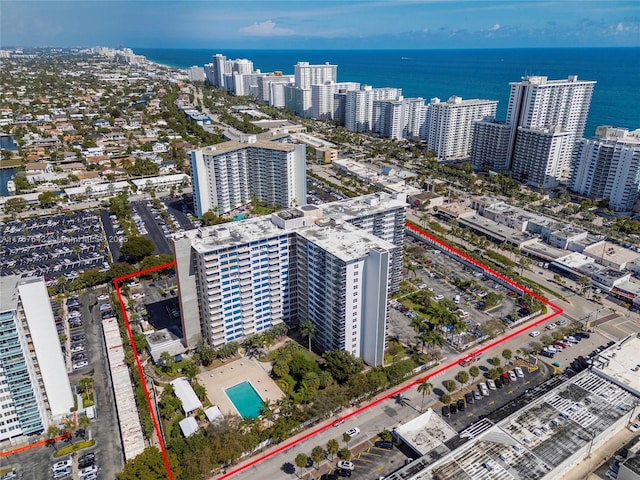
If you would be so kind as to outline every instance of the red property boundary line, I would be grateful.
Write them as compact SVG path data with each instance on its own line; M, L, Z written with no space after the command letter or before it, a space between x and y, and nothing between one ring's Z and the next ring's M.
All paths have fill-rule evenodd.
M159 423L153 406L140 360L137 351L129 320L120 289L119 282L135 277L167 268L175 266L176 261L168 263L112 279L114 284L130 343L131 344L135 360L149 409L167 473L167 479L173 480L173 475L170 468L167 454L163 439L159 427Z
M446 364L411 382L367 403L351 412L340 417L341 420L346 420L384 401L452 368L460 361L475 356L495 347L524 332L558 315L563 313L563 309L537 294L451 246L410 223L405 223L408 229L454 254L468 262L507 283L516 289L531 296L543 303L553 311L532 323L519 327L504 337L484 345L462 358ZM167 472L167 479L173 480L165 447L160 433L159 426L147 387L142 368L136 349L128 318L119 287L119 282L141 275L176 265L176 261L113 279L120 304L127 331L133 350L135 360L141 379L156 433ZM218 480L230 478L271 457L332 427L335 420L324 425L317 427L301 436L285 443L263 455L256 458L218 477Z

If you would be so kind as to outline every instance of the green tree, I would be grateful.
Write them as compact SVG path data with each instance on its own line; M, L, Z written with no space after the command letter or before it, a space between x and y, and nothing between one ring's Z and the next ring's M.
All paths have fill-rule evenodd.
M334 350L332 351L326 352L322 355L326 362L326 367L333 377L339 384L344 384L351 376L360 372L364 367L362 360L353 356L352 354L343 350Z
M391 441L393 440L393 436L391 432L387 429L385 429L379 433L378 435L382 441Z
M501 361L499 357L493 357L491 360L491 364L496 367L501 365Z
M450 392L454 392L456 389L457 385L455 380L450 379L443 382L444 387Z
M209 210L202 215L201 221L201 225L206 227L230 222L233 219L221 217L216 214L214 210Z
M325 459L325 453L324 449L320 446L317 446L312 449L311 456L312 460L314 461L316 465L316 469L319 469L319 465L321 461Z
M338 453L339 458L346 461L350 461L352 457L352 454L350 450L346 447L341 449L340 450Z
M297 476L301 477L302 471L306 466L308 462L308 456L304 453L299 453L295 458L295 462L296 466L300 468L300 474Z
M166 478L167 473L162 454L157 447L148 447L140 454L126 463L122 472L116 475L116 480L152 480ZM182 478L182 471L174 454L168 453L169 462L171 470L175 478Z
M27 208L27 202L24 198L18 197L10 198L5 202L4 210L7 213L11 214L16 213L20 213L24 212Z
M327 451L331 456L331 460L333 461L334 456L338 453L339 449L339 442L335 439L331 439L327 442L326 449L327 447Z
M469 373L474 380L480 375L480 371L478 367L474 365L469 369Z
M182 366L182 373L190 380L188 381L193 381L199 372L198 366L191 360L185 360Z
M347 446L348 448L348 445L352 437L351 436L351 435L345 432L344 434L343 432L343 438L342 436L343 441Z
M311 321L307 320L300 324L300 328L301 336L308 339L308 347L309 353L311 350L311 345L312 337L316 334L316 330Z
M441 402L445 404L449 404L451 402L452 398L450 394L446 393L443 393L440 398Z
M88 416L84 415L81 415L78 420L78 423L79 427L86 430L90 425L91 424L91 420Z
M420 410L422 413L424 400L425 395L426 395L430 394L432 389L433 385L426 380L424 380L418 385L417 392L422 393L422 397Z
M60 198L58 194L52 191L47 191L42 193L38 196L38 200L40 204L43 208L47 208L55 206L60 200Z
M502 352L502 357L508 362L513 356L513 354L511 350L509 349L504 349Z
M126 257L130 257L133 261L137 261L153 253L155 249L155 244L151 239L141 236L135 236L130 238L122 244L121 253Z
M469 373L463 370L460 370L456 376L456 378L460 384L462 388L469 380Z

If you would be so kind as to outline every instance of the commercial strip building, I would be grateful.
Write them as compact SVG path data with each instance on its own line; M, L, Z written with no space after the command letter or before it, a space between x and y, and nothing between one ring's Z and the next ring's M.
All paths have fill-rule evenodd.
M102 326L115 398L121 440L122 442L125 461L129 461L142 453L146 446L134 394L129 368L125 362L124 349L117 319L113 316L102 320Z
M192 349L202 337L215 347L257 333L284 322L293 326L309 320L317 331L312 341L319 350L345 349L371 365L382 365L385 340L388 292L398 288L401 274L406 196L380 193L319 206L307 205L278 212L268 217L252 218L229 224L190 231L174 237L173 245L176 262L184 342Z
M269 206L289 207L306 204L306 145L289 143L289 135L276 136L272 142L253 135L248 135L240 141L231 141L191 151L190 155L192 183L194 190L194 212L199 217L211 210L220 215L246 205L255 199Z
M54 317L44 280L40 278L23 279L18 276L0 277L0 337L2 341L0 352L0 391L2 395L0 402L0 441L9 441L13 443L26 440L31 436L40 434L51 425L58 424L71 413L74 403L65 363L58 338Z
M635 372L627 373L628 367L637 363L637 350L640 346L637 334L602 353L593 367L578 374L567 373L555 376L477 422L452 438L442 435L444 440L440 442L423 442L422 450L410 445L416 451L428 451L407 466L386 477L387 480L451 480L487 477L505 479L560 479L632 421L640 411L640 378ZM399 438L414 438L420 430L419 419L426 425L434 424L432 411L397 429Z

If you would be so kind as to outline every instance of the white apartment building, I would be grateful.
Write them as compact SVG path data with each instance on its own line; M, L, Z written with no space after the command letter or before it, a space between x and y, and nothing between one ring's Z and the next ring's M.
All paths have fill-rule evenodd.
M563 130L559 127L545 128L530 128L518 127L517 138L511 171L513 178L525 184L544 189L558 187L558 180L564 175L565 167L565 159L570 156L573 146L573 136L570 132Z
M428 106L429 112L427 119L426 134L427 148L435 153L439 160L460 159L469 157L472 140L472 122L487 117L495 117L498 101L477 99L465 100L456 96L452 96L446 102L442 102L437 98L432 98Z
M187 70L187 74L190 81L205 81L206 77L205 72L203 68L198 66L193 66L188 69Z
M401 97L397 100L373 100L372 127L372 131L379 133L381 137L396 139L419 137L421 127L425 118L424 99L420 98L403 98Z
M570 189L580 194L595 198L602 199L608 198L610 208L616 211L627 212L631 211L638 197L638 192L640 188L640 130L630 132L626 129L604 126L596 128L596 137L592 139L583 139L578 142L572 168L569 184Z
M311 98L312 102L311 117L319 119L333 119L334 111L335 107L334 102L334 97L336 93L343 93L352 90L356 90L360 89L360 84L356 82L342 82L338 83L332 82L326 82L323 84L315 84L311 86Z
M209 210L214 210L218 214L224 214L249 203L254 198L270 206L289 207L306 203L306 147L302 144L286 143L286 136L278 141L268 141L252 136L248 136L241 141L231 141L191 151L190 155L192 184L194 191L194 208L196 215L200 217Z
M321 351L339 349L347 350L371 365L383 365L387 311L387 301L393 252L397 246L340 220L323 218L323 210L318 206L306 205L273 214L269 217L259 217L223 225L190 231L174 239L173 247L176 260L185 341L192 346L203 336L214 346L237 340L284 322L294 325L310 320L318 333L313 338L314 346Z
M479 170L490 170L498 172L503 172L508 170L508 150L511 131L511 126L505 122L490 117L479 120L473 121L472 126L471 151L470 158L472 165Z
M18 275L0 278L0 335L2 342L0 353L0 418L0 441L30 436L46 431L49 425L58 423L71 412L74 403L65 363L58 337L54 317L43 278L21 279Z
M311 88L302 88L289 84L283 86L284 92L284 105L286 109L291 111L301 117L310 118L312 111L312 92Z
M595 81L579 81L576 75L571 75L565 80L550 80L545 76L535 76L523 77L522 81L510 83L511 90L507 112L507 123L512 126L508 155L510 168L517 160L517 152L525 152L523 148L517 148L520 132L530 132L530 129L558 129L569 133L569 147L564 149L561 158L557 159L544 157L539 157L537 162L546 163L559 162L559 168L554 170L560 173L569 169L575 142L583 136L589 108ZM549 170L548 166L536 167L536 170Z
M373 90L371 86L365 85L360 90L350 91L346 91L345 104L345 127L348 131L355 132L367 132L371 130L372 125L373 103Z
M334 65L327 63L319 65L311 65L307 62L298 62L294 67L295 86L299 88L310 89L312 85L321 84L328 82L337 82L337 65Z
M274 99L273 85L278 84L293 84L294 80L294 75L284 75L280 72L274 72L270 74L263 74L257 77L257 84L258 88L257 99L271 106L275 106L284 107L284 93L281 94L282 98L281 105L274 105L274 103L278 103L277 99Z

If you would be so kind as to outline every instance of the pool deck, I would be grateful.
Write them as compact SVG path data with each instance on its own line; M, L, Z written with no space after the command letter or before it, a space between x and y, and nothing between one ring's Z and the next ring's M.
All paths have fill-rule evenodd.
M226 389L248 380L263 400L276 401L285 395L269 376L270 364L259 362L252 358L241 358L210 371L197 375L198 382L205 387L209 399L213 405L217 405L223 415L240 415L225 393Z

